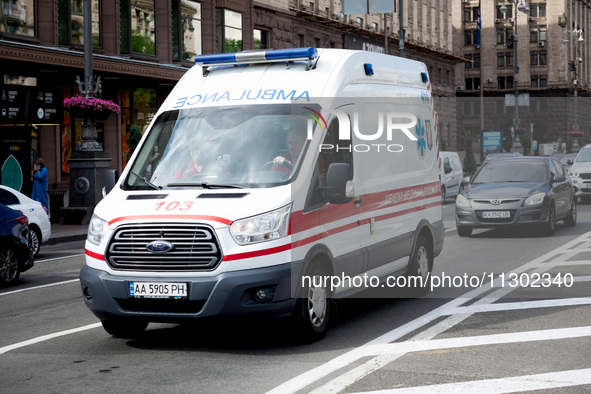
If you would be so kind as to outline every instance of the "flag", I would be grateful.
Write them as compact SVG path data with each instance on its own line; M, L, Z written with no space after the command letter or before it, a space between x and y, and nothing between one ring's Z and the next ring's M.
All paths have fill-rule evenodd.
M481 5L480 0L479 1L478 11L477 20L477 30L476 45L478 49L480 47L481 33Z

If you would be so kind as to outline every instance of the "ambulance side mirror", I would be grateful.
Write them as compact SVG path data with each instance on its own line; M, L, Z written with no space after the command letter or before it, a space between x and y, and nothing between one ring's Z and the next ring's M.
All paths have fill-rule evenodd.
M324 196L331 204L343 204L352 201L351 193L347 193L348 185L350 189L351 181L351 169L349 163L332 163L328 168L324 190Z
M114 187L118 180L119 175L118 174L117 170L109 169L110 170L106 170L104 178L104 196L110 192Z

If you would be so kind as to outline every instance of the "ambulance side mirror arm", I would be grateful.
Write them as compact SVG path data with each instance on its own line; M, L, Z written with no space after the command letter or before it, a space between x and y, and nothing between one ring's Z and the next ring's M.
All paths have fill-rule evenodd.
M327 173L325 185L323 191L325 199L332 204L343 204L352 201L354 194L350 165L347 163L332 163L329 167Z
M105 195L109 193L114 187L117 182L119 177L118 172L117 170L109 169L110 170L106 170L104 177L104 187Z

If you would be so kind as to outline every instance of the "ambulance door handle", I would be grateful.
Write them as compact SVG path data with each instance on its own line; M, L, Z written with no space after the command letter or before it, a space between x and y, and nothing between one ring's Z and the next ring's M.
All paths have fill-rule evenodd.
M358 206L363 202L363 199L359 196L357 196L354 201L354 203L357 207Z

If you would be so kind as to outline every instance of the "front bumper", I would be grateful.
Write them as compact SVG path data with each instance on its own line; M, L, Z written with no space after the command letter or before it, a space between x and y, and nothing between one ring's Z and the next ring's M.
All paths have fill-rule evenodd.
M270 267L240 271L226 272L214 277L189 278L185 277L150 277L137 277L132 274L119 276L115 276L103 271L84 266L79 275L86 306L100 319L109 320L120 318L139 318L152 322L180 322L192 319L240 315L277 317L291 313L297 300L291 297L292 275L295 263ZM168 299L136 298L128 295L129 282L181 282L188 284L188 299ZM273 299L262 302L255 300L254 293L261 288L273 288Z

